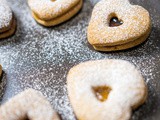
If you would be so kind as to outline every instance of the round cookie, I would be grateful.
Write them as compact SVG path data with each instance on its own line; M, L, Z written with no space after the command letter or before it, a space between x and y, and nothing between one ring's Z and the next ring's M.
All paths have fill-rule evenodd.
M32 14L35 20L39 23L45 26L54 26L66 21L72 17L81 9L83 2L83 0L48 0L50 1L42 0L28 0L29 7L31 8Z
M16 22L14 16L13 18L13 14L12 12L6 1L7 0L0 0L0 15L1 13L0 20L0 39L8 37L14 34L14 33L16 29Z
M123 60L119 60L112 59L108 60L104 60L90 61L82 63L72 68L69 72L67 78L67 85L68 93L70 100L72 106L76 115L79 120L129 120L131 116L132 109L135 109L145 102L145 101L147 97L147 88L143 78L140 72L135 67L135 66L128 62Z
M32 89L28 89L23 92L10 99L7 103L3 104L0 108L0 120L60 120L58 115L52 108L50 104L39 92Z
M89 43L95 47L96 48L102 48L99 46L105 47L105 51L110 51L114 50L115 46L120 46L117 50L127 49L131 47L133 47L141 43L146 40L147 36L148 37L151 30L151 23L150 16L147 10L146 11L143 7L136 5L131 5L129 1L127 0L102 0L98 3L97 3L93 10L91 19L89 23L87 34ZM133 46L129 43L133 42ZM111 47L113 48L111 50L110 46ZM130 44L131 45L126 45L129 44ZM115 22L114 24L112 23ZM122 47L125 46L124 48ZM102 50L103 51L104 47Z

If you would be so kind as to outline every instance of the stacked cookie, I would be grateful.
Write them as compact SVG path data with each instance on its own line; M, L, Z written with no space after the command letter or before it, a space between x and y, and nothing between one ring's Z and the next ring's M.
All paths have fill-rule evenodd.
M128 62L123 60L116 60L112 59L110 60L105 60L91 61L83 63L80 64L72 68L69 72L67 78L67 83L68 93L70 100L71 104L78 119L79 120L129 120L131 116L132 109L135 109L145 102L147 95L147 90L146 85L142 76L140 72L135 67L135 66Z
M41 24L45 26L52 26L57 25L63 22L64 22L69 19L73 16L81 9L83 1L81 0L28 0L29 7L31 8L32 14L36 21Z
M14 34L16 27L16 22L14 18L13 14L10 8L5 0L0 0L0 39L3 38L4 38L8 37Z
M88 28L88 39L89 43L93 46L95 50L102 51L114 51L127 49L138 45L145 41L149 35L151 30L151 24L150 17L148 11L143 8L143 7L136 5L131 5L129 1L127 0L102 0L98 3L97 3L93 10L91 19Z

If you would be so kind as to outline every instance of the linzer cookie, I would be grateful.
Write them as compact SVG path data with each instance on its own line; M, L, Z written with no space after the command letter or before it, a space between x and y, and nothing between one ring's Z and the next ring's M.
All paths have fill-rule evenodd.
M32 12L32 14L36 21L41 24L45 26L52 26L57 25L63 22L64 22L69 19L73 16L81 9L83 1L81 0L28 0L28 3L30 8Z
M131 5L129 1L127 0L101 0L100 2L96 4L93 10L91 19L89 23L88 30L88 40L91 45L96 49L94 50L103 51L114 51L127 49L138 45L145 41L149 35L151 30L151 23L150 16L147 10L146 11L143 7L136 5Z
M146 85L142 76L140 72L135 67L135 66L128 62L123 60L118 60L112 59L110 60L101 60L85 62L78 65L72 68L69 72L67 78L67 83L68 93L70 100L71 104L78 119L79 120L129 120L131 116L132 110L133 109L135 109L145 102L147 95L147 90Z
M0 39L8 37L14 34L16 27L16 22L15 20L12 12L6 1L7 0L0 0Z
M0 107L0 120L60 120L57 114L52 108L50 104L39 92L32 89L28 89L12 98L10 100Z

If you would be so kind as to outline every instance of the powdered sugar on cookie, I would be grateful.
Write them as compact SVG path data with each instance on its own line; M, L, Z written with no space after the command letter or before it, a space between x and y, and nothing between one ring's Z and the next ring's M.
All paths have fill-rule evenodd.
M142 7L137 5L131 5L128 0L101 0L94 8L92 14L92 15L88 28L88 40L92 45L103 46L110 46L119 45L133 41L145 35L150 32L150 25L151 27L150 20L149 12ZM109 27L109 22L112 17L116 17L124 22L123 23L123 24L117 27Z
M59 16L65 13L71 9L81 1L79 0L54 0L56 1L52 0L54 1L48 0L28 0L29 7L30 7L32 11L36 14L42 19L49 20Z
M0 0L0 29L2 29L9 26L11 22L12 18L12 12L10 8L7 4L6 0Z
M11 99L6 103L0 107L0 111L1 115L0 116L0 120L19 120L26 119L43 120L59 120L59 118L57 114L52 108L49 102L37 91L32 89L28 89Z
M131 116L131 110L136 108L140 105L146 100L147 92L146 86L144 82L144 80L140 72L133 65L126 61L122 60L116 60L112 59L114 60L105 60L91 61L83 63L80 64L74 67L69 71L67 79L67 84L69 96L71 103L75 113L76 114L78 119L89 120L128 120ZM93 87L102 87L106 86L110 89L108 94L108 98L103 102L99 101L95 96L95 94L93 91ZM102 88L99 92L103 92Z

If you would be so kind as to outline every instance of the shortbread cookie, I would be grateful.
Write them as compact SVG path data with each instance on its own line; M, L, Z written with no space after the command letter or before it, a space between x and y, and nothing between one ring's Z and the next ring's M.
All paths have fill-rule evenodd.
M41 24L45 26L54 26L66 21L72 17L81 9L83 2L82 0L28 0L29 7L31 8L32 14L36 21Z
M138 45L145 41L149 35L151 30L151 23L150 16L147 10L146 11L143 7L136 5L131 5L129 1L127 0L102 0L98 3L97 3L93 10L91 19L88 27L88 31L87 36L88 34L88 40L91 45L93 45L96 50L105 51L111 51L122 50L130 48Z
M12 98L6 103L0 107L0 120L60 120L57 114L52 108L50 104L39 92L32 89L28 89L23 92Z
M0 0L0 39L8 37L14 34L16 27L16 22L15 20L12 12L6 1L7 0Z
M67 83L68 93L70 100L71 104L78 119L79 120L129 120L131 116L132 109L135 109L145 102L145 101L147 97L147 88L143 78L140 72L135 67L135 66L128 62L123 60L118 60L113 59L109 60L101 60L85 62L78 65L72 68L69 72L67 78Z

